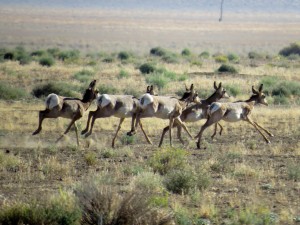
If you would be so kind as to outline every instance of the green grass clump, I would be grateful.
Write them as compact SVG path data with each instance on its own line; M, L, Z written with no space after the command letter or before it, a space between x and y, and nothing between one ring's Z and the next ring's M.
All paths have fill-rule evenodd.
M218 72L221 73L231 73L235 74L239 72L237 70L234 66L226 64L223 64L219 67Z
M289 163L288 170L288 177L290 180L299 181L300 181L300 165L296 163L291 163L290 165Z
M255 59L260 60L258 59L262 59L265 57L263 55L254 51L250 51L248 54L248 58L251 59Z
M226 86L225 84L225 88L229 95L232 96L236 97L237 96L241 94L242 92L241 88L239 87L241 86L231 84L227 84Z
M100 85L98 88L99 93L102 94L115 94L117 93L117 89L115 87L111 86L104 85Z
M122 51L118 53L118 59L123 60L121 61L126 60L130 59L132 54L129 53L125 51Z
M67 51L60 51L58 54L58 59L65 62L69 63L73 63L77 61L80 57L80 51L78 50L69 50Z
M73 90L78 90L78 88L73 85L71 85L67 83L62 82L60 83L49 83L42 85L36 86L32 91L33 96L37 97L38 98L45 97L52 93L67 97L78 97L78 94Z
M118 76L119 79L129 78L129 74L126 70L122 69L121 69Z
M6 205L0 209L0 224L24 224L37 225L41 224L48 225L58 224L71 225L79 225L81 217L81 211L76 202L75 198L70 194L65 192L61 192L59 196L56 196L45 201L34 201L30 203L24 203L20 202L12 205Z
M49 56L45 56L39 59L39 63L40 65L50 67L54 65L55 63L55 61L53 57Z
M18 100L23 99L27 97L28 97L28 93L23 89L21 88L17 88L10 85L5 82L1 81L0 82L0 99L5 100Z
M74 78L80 81L81 82L86 83L90 81L92 76L94 76L95 72L90 70L84 69L74 74Z
M293 55L297 55L300 56L300 42L296 43L291 43L290 46L286 47L281 50L280 50L279 54L286 57Z
M221 55L216 55L214 58L217 63L227 63L228 61L228 59L226 55L219 54Z
M187 194L189 193L197 188L202 189L204 189L208 187L210 183L210 178L204 173L197 173L193 170L190 168L187 168L183 169L175 169L170 171L166 174L164 183L167 189L168 190L176 194Z
M158 172L159 174L164 175L168 172L175 169L184 169L187 164L187 153L186 151L182 149L164 148L159 151L158 151L150 158L149 163L150 167L152 168L154 172Z

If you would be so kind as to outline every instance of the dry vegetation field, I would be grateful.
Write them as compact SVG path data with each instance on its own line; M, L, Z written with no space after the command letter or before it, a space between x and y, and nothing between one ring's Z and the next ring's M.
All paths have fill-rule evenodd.
M197 27L194 14L182 20L171 14L172 19L162 22L159 14L149 14L139 27L136 23L139 16L113 19L102 11L103 21L97 20L102 17L96 12L87 15L82 12L75 18L71 12L64 12L65 18L58 34L64 36L66 40L42 37L47 33L61 21L61 12L51 12L52 17L37 11L29 16L28 11L19 9L20 20L16 19L8 8L0 16L0 29L6 29L7 39L2 41L0 69L0 223L7 224L174 224L182 225L203 224L298 224L300 219L300 57L296 54L286 57L278 55L278 51L299 36L299 23L280 24L279 20L268 24L269 31L263 23L250 23L246 31L232 19L226 24L229 46L217 45L219 41L216 35L221 27L216 23ZM89 138L80 137L80 147L76 146L75 132L71 130L58 144L54 143L70 122L65 119L45 119L42 132L36 136L31 135L38 125L38 111L43 110L47 84L64 94L79 97L92 79L97 79L100 93L142 95L147 85L154 84L156 91L161 95L179 96L184 91L184 85L193 83L201 98L207 98L213 91L213 81L222 82L231 97L222 101L246 100L251 94L251 86L263 83L269 106L256 106L252 117L274 134L268 146L252 126L244 122L232 123L220 122L224 127L223 135L211 140L212 127L204 133L205 149L197 150L195 142L183 133L186 144L182 145L176 138L176 131L172 132L174 148L169 148L167 135L162 148L157 147L162 130L169 122L152 118L143 119L144 128L155 145L148 145L139 129L135 137L127 137L126 133L130 128L130 119L126 119L119 134L115 149L111 149L111 141L118 124L119 118L97 119L93 133ZM78 42L76 30L72 25L83 16L90 19L82 22L78 28L96 26L117 27L115 36L124 35L124 39L120 43L110 38L111 33L102 32L103 38L110 41L99 45L102 51L88 47L87 43L97 42L97 30L91 34L86 30L87 39L81 35ZM182 43L186 36L201 29L209 29L209 35L216 38L197 46L192 38ZM167 38L180 32L169 46L174 50L160 48L162 55L148 53L151 47L165 45ZM257 32L259 40L241 39L236 45L231 30L238 29L242 37ZM187 125L192 134L196 135L205 120ZM32 24L30 30L21 37L15 36L16 28ZM217 71L222 64L233 66L237 71L222 73ZM285 40L275 40L275 35L283 26L286 30ZM149 74L142 74L141 67L144 63L155 70ZM87 114L78 123L79 130L84 130L87 119ZM129 39L137 45L127 50L125 42ZM4 60L6 53L13 53L13 60ZM142 33L146 30L152 30L153 22L157 33ZM11 47L18 43L24 42L25 49L21 47ZM150 38L162 33L162 40ZM37 90L43 91L40 98L35 97ZM83 51L65 50L71 47L78 48ZM97 106L93 103L89 110L95 110ZM262 44L267 32L269 39ZM154 20L144 27L149 18ZM271 54L266 54L269 45ZM144 34L148 39L142 41ZM212 45L211 49L202 47Z

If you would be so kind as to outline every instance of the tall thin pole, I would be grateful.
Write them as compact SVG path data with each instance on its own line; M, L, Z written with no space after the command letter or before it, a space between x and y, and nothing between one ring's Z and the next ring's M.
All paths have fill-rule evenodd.
M220 14L219 22L223 21L222 20L223 14L223 6L224 0L221 0Z

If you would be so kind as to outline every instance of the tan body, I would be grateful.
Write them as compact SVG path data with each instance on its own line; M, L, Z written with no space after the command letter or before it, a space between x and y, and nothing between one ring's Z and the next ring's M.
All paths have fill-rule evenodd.
M231 103L222 103L216 102L212 103L208 110L208 118L205 124L201 127L200 131L196 137L198 138L197 147L200 148L201 141L202 135L205 129L210 126L217 123L222 120L229 122L247 121L249 123L261 134L266 142L270 144L270 140L259 130L259 128L266 132L269 136L273 136L273 134L252 120L250 116L251 112L254 108L254 104L263 104L267 105L267 102L265 100L265 95L262 93L263 85L261 85L258 92L252 87L253 94L248 100Z
M185 108L181 114L180 117L181 121L186 122L195 122L207 118L207 111L210 104L219 100L225 97L229 97L226 92L226 90L222 87L222 83L219 83L219 86L216 85L216 82L214 82L214 87L215 91L211 96L204 100L202 100ZM181 136L181 132L182 128L175 121L173 127L177 127L177 136L183 145L185 143L184 142ZM163 142L164 136L169 129L169 125L163 129L159 145L159 147L161 146ZM223 129L221 125L219 124L221 129L220 132L220 136L221 134ZM212 136L212 139L215 135L216 133L216 129L214 133Z
M114 116L115 117L120 118L120 121L112 142L112 147L115 148L115 140L123 122L124 122L125 118L129 118L135 117L138 110L139 104L138 99L131 95L108 95L104 94L97 99L97 111L89 111L88 119L86 127L82 132L82 134L85 134L85 137L91 135L95 120L98 118L105 118ZM152 143L145 132L143 128L142 123L139 124L143 132L148 143L152 144ZM153 86L147 86L147 92L153 95ZM90 121L92 118L91 127L89 128Z
M187 128L181 121L180 116L189 103L193 101L195 96L193 85L191 85L191 88L186 91L183 96L181 100L173 97L159 96L152 96L146 93L140 100L140 105L141 109L139 113L137 113L136 118L136 124L129 133L130 136L134 133L138 123L139 123L141 118L152 117L160 118L169 120L169 126L173 128L173 123L175 122L181 126L188 134L192 139L192 137ZM172 134L171 129L169 129L170 144L172 147Z
M38 129L32 134L34 135L39 134L42 129L42 123L45 118L56 118L60 117L64 118L71 119L71 121L68 127L64 133L56 140L59 141L63 136L63 135L69 132L69 131L73 124L75 127L76 136L77 140L77 144L79 145L78 132L77 127L75 122L83 116L85 111L88 109L92 102L96 97L98 92L95 88L96 80L94 80L86 91L82 99L74 98L59 96L55 94L51 94L47 97L45 102L46 106L45 110L39 112L39 122Z

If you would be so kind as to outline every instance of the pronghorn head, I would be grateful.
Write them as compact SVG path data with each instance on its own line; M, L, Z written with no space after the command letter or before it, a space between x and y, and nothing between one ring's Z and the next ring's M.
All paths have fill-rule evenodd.
M228 98L230 97L227 92L225 88L223 86L222 88L222 83L221 81L217 87L216 81L214 81L214 85L215 93L219 98Z
M195 101L197 93L196 95L196 93L194 89L194 85L192 83L189 89L185 83L186 91L186 93L185 91L181 99L179 100L184 101L189 103Z
M83 96L83 100L81 101L86 102L91 102L95 99L96 99L98 94L98 90L95 88L96 84L96 80L93 80L89 85L89 86L85 91L84 95Z
M145 92L151 95L157 95L154 90L154 88L152 84L151 86L147 86L147 91Z
M261 84L258 91L253 87L255 86L252 86L252 90L253 94L250 98L251 101L255 101L256 104L263 104L267 106L268 106L268 104L265 98L266 98L265 94L261 91L263 91L263 84Z

